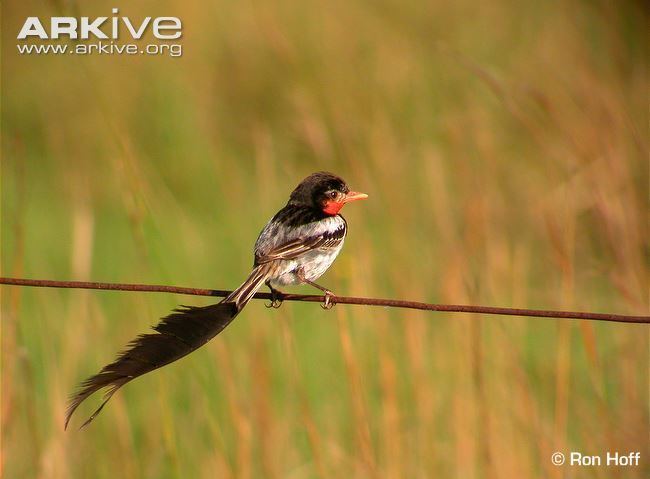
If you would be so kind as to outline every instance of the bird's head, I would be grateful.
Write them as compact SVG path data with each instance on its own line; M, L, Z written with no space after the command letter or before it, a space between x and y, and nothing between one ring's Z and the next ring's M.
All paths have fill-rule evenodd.
M328 215L336 215L346 203L367 198L367 194L351 191L343 179L329 172L318 172L312 174L306 178L295 188L290 197L289 204L295 204L307 206L317 209Z

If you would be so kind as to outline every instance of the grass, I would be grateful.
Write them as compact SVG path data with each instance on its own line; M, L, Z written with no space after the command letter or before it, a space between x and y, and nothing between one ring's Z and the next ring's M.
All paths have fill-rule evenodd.
M131 18L172 14L184 20L183 58L17 56L13 36L28 15L55 16L55 5L32 2L3 6L2 133L2 272L3 276L158 283L220 288L235 287L248 273L255 236L301 178L322 168L339 173L370 199L345 208L351 231L342 254L322 281L335 292L430 301L648 314L647 8L639 2L405 2L276 2L270 3L178 2L121 8ZM2 288L2 465L4 477L270 477L462 477L646 477L648 472L648 329L643 326L425 313L339 306L328 313L313 305L286 304L277 312L252 303L222 335L188 358L135 381L119 393L90 428L63 432L65 399L81 379L97 371L126 343L179 303L205 304L207 300L144 294ZM554 450L598 454L641 450L643 466L631 469L554 467L549 460ZM113 3L74 7L88 16L107 15ZM89 403L75 419L93 410Z

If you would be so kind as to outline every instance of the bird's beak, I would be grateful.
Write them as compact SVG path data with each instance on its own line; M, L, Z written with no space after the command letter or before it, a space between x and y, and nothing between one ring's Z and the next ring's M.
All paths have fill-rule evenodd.
M352 202L353 201L362 200L368 198L368 195L364 193L351 191L350 192L346 194L342 201L344 203Z

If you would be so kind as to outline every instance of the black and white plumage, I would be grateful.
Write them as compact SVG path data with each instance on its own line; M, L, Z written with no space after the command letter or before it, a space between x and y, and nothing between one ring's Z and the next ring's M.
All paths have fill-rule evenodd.
M325 307L329 307L332 293L314 282L328 269L341 250L347 233L347 222L338 212L348 202L368 198L365 194L351 191L340 177L326 172L319 172L306 177L291 194L288 203L265 225L256 242L253 270L245 282L218 304L202 307L182 307L165 317L152 329L156 332L137 336L114 361L82 383L77 393L72 396L66 414L65 424L66 428L73 413L83 401L99 390L106 389L103 401L99 407L82 426L89 424L97 415L116 391L133 379L179 359L197 349L218 334L235 318L261 286L267 284L273 293L278 293L276 287L306 283L321 289L326 295ZM280 303L273 301L275 307Z

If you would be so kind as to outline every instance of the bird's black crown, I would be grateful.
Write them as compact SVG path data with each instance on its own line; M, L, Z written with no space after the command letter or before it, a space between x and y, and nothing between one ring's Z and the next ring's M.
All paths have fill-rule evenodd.
M325 201L331 198L330 194L337 193L341 193L345 194L349 192L349 188L343 179L333 173L325 172L316 172L305 178L293 191L290 196L288 204L305 205L320 209Z

